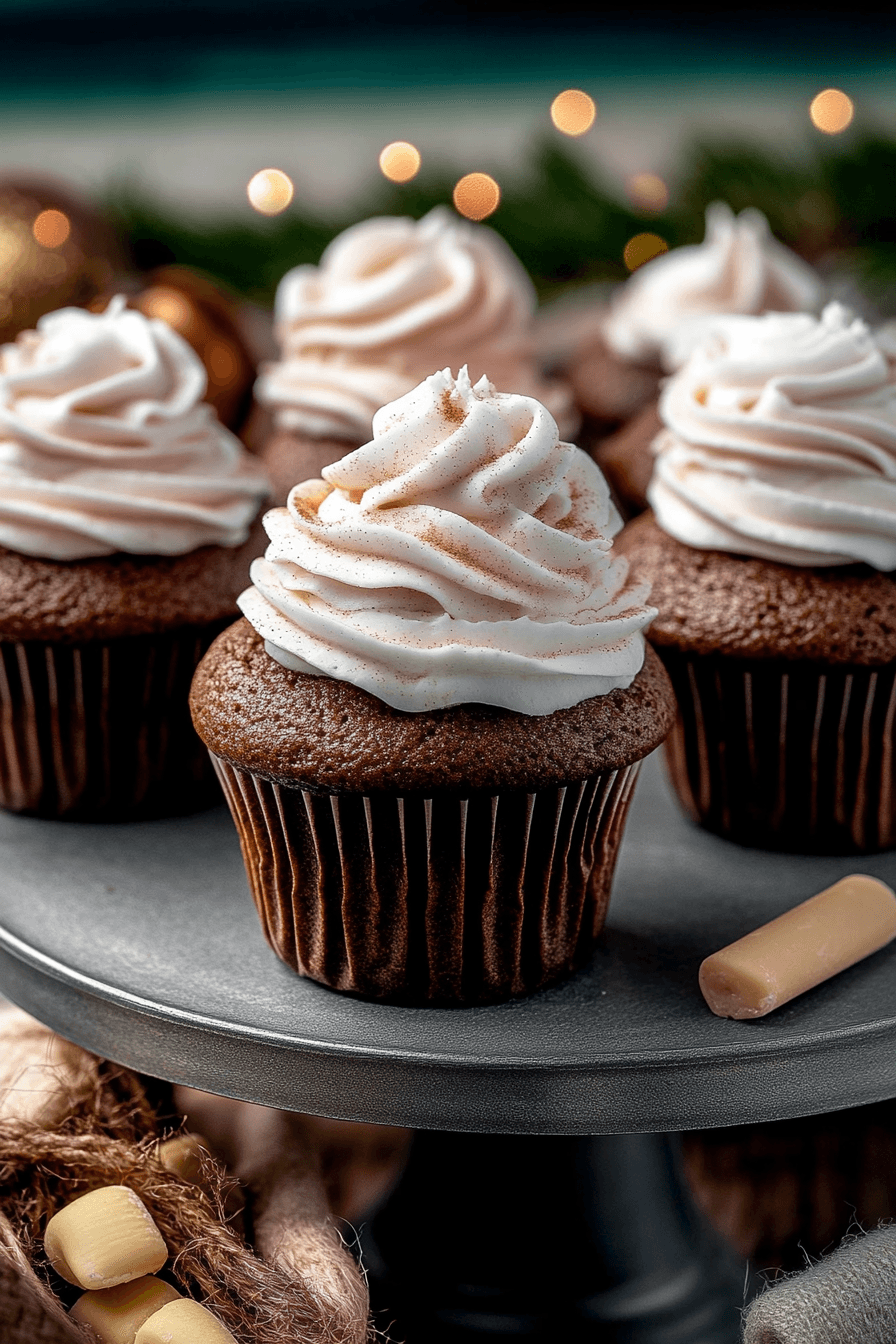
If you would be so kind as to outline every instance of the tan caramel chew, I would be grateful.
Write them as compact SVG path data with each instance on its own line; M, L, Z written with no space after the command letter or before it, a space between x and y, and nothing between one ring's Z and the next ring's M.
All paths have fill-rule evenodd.
M49 1220L44 1237L44 1247L54 1269L69 1282L86 1289L103 1289L159 1271L169 1256L165 1243L148 1209L132 1189L117 1184L94 1190L69 1203Z
M211 1149L209 1143L202 1135L194 1133L185 1133L164 1141L158 1145L155 1155L158 1162L164 1169L177 1175L193 1184L203 1185L203 1161L210 1155Z
M167 1304L180 1299L180 1294L168 1284L152 1276L146 1276L107 1289L84 1293L70 1310L71 1317L88 1330L99 1344L133 1344L138 1330L149 1318Z
M699 971L700 988L710 1008L718 1016L740 1019L761 1017L887 945L896 935L896 894L882 882L864 875L851 875L704 960Z
M184 1298L163 1307L148 1319L139 1329L135 1337L135 1344L236 1344L235 1338L212 1313L198 1303Z

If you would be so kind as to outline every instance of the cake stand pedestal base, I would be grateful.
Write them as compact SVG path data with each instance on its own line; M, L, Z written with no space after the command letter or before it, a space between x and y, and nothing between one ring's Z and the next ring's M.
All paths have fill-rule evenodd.
M377 1325L394 1340L415 1344L455 1344L507 1340L539 1344L729 1344L738 1344L745 1269L711 1233L694 1207L681 1174L674 1135L649 1134L572 1138L496 1136L422 1132L416 1136L405 1174L387 1204L361 1233L361 1249L369 1274Z

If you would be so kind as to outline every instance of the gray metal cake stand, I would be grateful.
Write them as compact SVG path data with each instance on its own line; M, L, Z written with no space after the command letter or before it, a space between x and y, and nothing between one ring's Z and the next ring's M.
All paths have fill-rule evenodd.
M63 1035L98 1053L156 1077L283 1108L431 1131L418 1136L404 1180L365 1238L376 1291L412 1344L489 1340L626 1341L630 1344L726 1344L737 1337L737 1315L723 1256L710 1245L684 1194L669 1131L795 1117L896 1096L896 944L759 1023L714 1019L697 991L697 968L703 956L857 868L896 884L896 853L862 859L794 857L744 850L696 829L682 818L655 758L646 763L628 824L605 935L590 964L569 982L530 998L499 1006L458 1010L383 1006L343 997L295 976L267 949L251 903L235 834L224 809L184 819L101 827L0 816L0 990Z

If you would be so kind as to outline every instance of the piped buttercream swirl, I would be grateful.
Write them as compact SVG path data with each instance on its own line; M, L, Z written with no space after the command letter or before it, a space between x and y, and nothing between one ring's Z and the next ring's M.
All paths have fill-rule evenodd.
M711 328L717 315L818 310L822 300L822 283L814 270L772 235L765 216L756 209L746 209L736 217L726 204L718 201L707 208L705 238L702 244L675 248L640 267L616 294L603 329L606 341L616 354L633 362L658 365L668 372L679 368Z
M213 543L232 547L247 539L250 524L270 490L265 474L204 401L206 370L192 349L166 324L125 308L123 299L114 299L102 314L67 308L40 318L37 329L0 348L0 545L26 554L54 560L71 560L116 553L176 555Z
M612 554L611 539L621 525L602 475L584 451L559 441L556 425L544 406L529 397L498 393L484 377L473 387L465 369L454 380L446 368L375 415L373 440L323 471L326 479L295 486L285 508L272 510L264 518L271 546L251 567L252 585L239 604L273 656L291 668L353 682L401 711L425 711L473 701L541 715L630 684L644 662L643 630L653 616L644 586L628 584L626 563Z
M524 268L501 237L485 226L463 220L439 206L419 221L397 217L372 218L347 229L326 248L319 266L301 265L285 275L278 288L275 307L276 328L283 354L281 361L265 366L256 384L256 399L273 409L279 425L313 435L367 441L375 411L409 391L435 367L466 363L474 380L488 369L493 383L502 390L544 396L569 428L575 419L571 398L562 385L541 380L536 367L534 328L535 292Z
M862 561L883 572L896 568L896 350L889 356L867 327L840 304L828 304L820 319L804 313L728 318L666 386L659 405L665 428L655 440L656 464L648 495L661 527L688 545L736 552L792 564L822 566Z

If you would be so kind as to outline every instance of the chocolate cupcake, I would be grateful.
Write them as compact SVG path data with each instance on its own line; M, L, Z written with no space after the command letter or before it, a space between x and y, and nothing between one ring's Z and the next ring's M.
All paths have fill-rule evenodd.
M348 229L328 246L318 267L299 266L283 277L276 296L275 323L283 354L281 361L263 367L254 392L260 408L272 415L273 427L261 454L273 478L276 502L284 502L290 488L369 440L375 411L405 394L435 368L466 362L475 380L487 369L498 389L537 396L548 405L566 437L576 430L579 419L565 384L541 378L535 360L535 291L524 269L505 242L489 228L462 220L441 206L419 221L398 217L372 218Z
M649 634L673 680L680 714L666 749L674 784L688 812L705 826L740 843L803 852L864 853L896 845L896 518L896 398L893 363L862 322L832 303L819 319L804 314L729 319L664 389L655 474L648 493L656 512L628 525L618 546L651 580L659 613Z
M484 378L473 388L464 369L455 383L446 369L376 415L373 441L291 492L288 507L267 514L268 552L252 566L253 585L239 601L247 618L217 639L196 673L191 699L194 722L214 757L237 825L252 889L266 935L280 957L299 972L341 990L392 1001L474 1003L530 992L571 971L587 957L603 924L615 860L638 763L666 736L674 704L663 670L645 651L642 631L653 612L610 548L619 523L600 474L581 450L558 442L555 421L533 398L497 394Z
M0 807L38 816L96 820L128 819L196 809L215 797L203 749L189 722L186 693L197 662L214 637L230 622L255 541L249 529L268 490L265 475L202 401L205 373L193 350L165 325L124 309L124 300L114 300L102 315L69 308L49 315L0 352L0 705L7 728L0 743Z
M642 265L612 297L599 331L586 342L569 368L568 377L586 421L586 440L616 493L635 513L647 506L642 492L633 485L645 475L643 424L625 440L620 436L611 450L599 441L655 405L663 377L681 367L719 315L729 313L760 314L766 311L799 311L817 309L821 302L822 285L815 271L771 235L765 216L751 208L736 217L727 205L717 201L706 210L706 236L702 244L677 248ZM630 469L625 461L630 453L636 460Z

